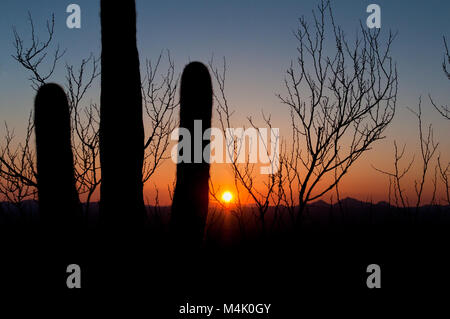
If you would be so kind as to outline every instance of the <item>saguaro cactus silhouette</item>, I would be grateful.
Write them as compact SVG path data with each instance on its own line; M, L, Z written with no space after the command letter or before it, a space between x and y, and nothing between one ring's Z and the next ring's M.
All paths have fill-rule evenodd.
M65 231L69 228L74 229L81 224L81 207L75 184L73 156L71 142L70 113L66 95L63 89L56 84L44 84L39 89L35 98L35 124L36 142L39 204L43 222L48 227Z
M144 140L144 132L142 114L142 102L138 52L136 42L136 12L134 0L122 0L119 5L111 1L101 0L101 38L102 47L101 60L100 155L102 176L100 210L102 220L107 227L135 228L143 225L145 214L143 195L142 171L144 152L143 146Z
M185 67L181 78L180 99L180 127L188 130L190 134L190 157L182 156L188 161L177 163L177 177L172 206L171 230L176 242L193 247L198 247L202 241L208 208L209 190L209 158L203 158L203 151L210 141L210 136L204 136L204 132L211 127L212 105L212 87L210 74L206 66L199 62L192 62ZM201 122L201 131L195 132L194 128L197 123L197 131ZM201 149L194 144L201 143ZM187 151L182 149L180 151Z

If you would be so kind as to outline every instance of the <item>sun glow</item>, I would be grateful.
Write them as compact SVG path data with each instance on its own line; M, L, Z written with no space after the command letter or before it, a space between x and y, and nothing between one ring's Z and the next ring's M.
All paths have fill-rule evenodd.
M233 196L231 192L227 191L222 194L222 200L226 203L230 203L233 198Z

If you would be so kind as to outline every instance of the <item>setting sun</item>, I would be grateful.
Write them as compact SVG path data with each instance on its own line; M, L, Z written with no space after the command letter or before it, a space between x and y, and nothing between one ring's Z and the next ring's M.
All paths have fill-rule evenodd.
M233 197L232 193L228 191L227 191L223 193L222 196L222 200L227 203L231 202L231 201Z

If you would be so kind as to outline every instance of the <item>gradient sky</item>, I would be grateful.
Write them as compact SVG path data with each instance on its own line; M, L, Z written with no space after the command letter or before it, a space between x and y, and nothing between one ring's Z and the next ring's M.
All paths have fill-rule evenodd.
M178 73L189 60L207 61L213 55L217 58L226 57L228 64L228 93L230 101L237 108L236 119L251 115L257 116L261 110L272 113L275 126L286 127L289 112L276 98L275 93L285 93L282 84L284 73L290 62L296 55L296 41L292 33L300 16L311 17L311 10L319 1L285 1L265 0L253 1L217 0L147 1L137 0L138 22L138 43L141 62L146 58L155 59L163 49L171 51ZM351 39L359 25L359 21L367 19L366 6L372 2L381 5L382 29L384 33L391 29L399 32L391 52L398 65L399 81L398 111L395 120L386 132L387 139L378 143L355 167L343 184L344 194L365 199L370 196L377 200L386 196L386 179L371 168L371 164L386 169L391 169L392 143L395 138L400 144L407 143L411 154L417 151L417 133L414 117L405 107L416 107L419 96L423 95L424 121L433 123L443 157L450 159L449 123L442 120L426 99L429 92L436 100L447 104L450 100L450 83L442 73L443 49L442 35L446 35L450 41L450 2L436 1L362 1L340 0L333 3L335 18ZM59 1L33 1L1 0L0 8L0 119L9 123L20 136L32 105L34 93L28 80L29 74L10 57L14 53L12 27L16 26L19 33L25 36L28 32L27 11L32 14L37 30L43 35L45 22L54 12L56 20L55 41L68 50L51 81L64 82L64 63L77 64L91 53L100 55L100 36L99 1L81 0L71 2ZM65 24L66 16L65 7L72 2L81 6L82 16L82 29L68 29ZM173 164L167 163L155 179L155 183L169 184L174 174ZM99 98L99 88L97 83L88 97L96 102ZM227 185L226 173L221 171L218 178ZM4 129L0 127L0 135L4 134ZM116 28L120 30L120 20Z

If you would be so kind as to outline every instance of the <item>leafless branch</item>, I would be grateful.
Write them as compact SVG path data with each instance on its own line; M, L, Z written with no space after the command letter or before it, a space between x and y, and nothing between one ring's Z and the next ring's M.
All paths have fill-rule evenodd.
M445 188L444 189L445 198L444 200L446 201L447 205L450 205L450 185L449 181L450 175L450 161L445 168L441 162L441 159L439 155L437 161L438 163L439 173L441 180L443 183Z
M65 54L65 50L61 51L58 44L55 50L49 61L50 66L48 71L44 72L40 70L41 65L47 57L49 51L51 47L51 43L54 37L54 29L55 21L54 14L52 14L51 20L46 22L46 27L48 35L47 39L44 41L40 41L38 37L35 33L35 29L31 14L32 13L28 13L28 18L30 26L31 42L28 46L25 45L22 37L18 33L15 27L13 27L15 54L11 56L26 69L31 72L31 77L28 79L32 82L32 87L35 91L50 78L54 72L58 60Z
M448 79L450 80L450 72L448 68L448 64L450 64L450 55L445 36L443 38L445 50L444 55L444 60L442 64L442 67L445 74ZM448 120L450 120L450 109L448 105L440 105L440 106L436 104L429 93L429 97L430 101L434 107L442 116Z
M174 63L168 51L167 58L168 67L166 72L160 75L160 80L157 79L159 69L162 57L161 53L154 65L150 60L146 60L146 74L143 80L142 87L143 105L148 119L150 123L148 132L146 134L144 147L145 151L143 175L143 179L144 183L149 180L159 166L167 157L166 152L170 142L170 135L177 124L174 117L174 111L179 104L176 98L179 76L175 76L175 72Z
M234 181L237 189L241 187L249 196L251 201L255 204L257 212L257 218L260 220L262 235L265 236L267 229L265 217L270 205L274 204L273 199L277 199L280 197L274 195L279 184L277 179L280 172L277 154L270 151L268 142L261 135L261 131L259 130L252 117L248 117L248 122L251 128L257 133L259 141L264 141L259 144L260 148L260 153L265 154L270 166L275 173L266 175L266 179L258 185L257 180L256 164L249 160L250 152L246 152L245 147L245 127L243 128L242 135L231 139L226 138L226 155L230 160ZM215 65L213 56L209 62L209 64L216 86L213 94L219 123L222 131L226 137L228 128L233 128L232 121L232 117L233 113L227 99L225 86L226 82L226 73L227 67L225 57L220 68ZM266 117L264 113L262 115L265 127L267 128L268 132L272 132L272 126L270 116ZM235 210L233 210L233 215L237 217L238 221L242 221L242 204ZM245 153L246 159L243 163L238 161L238 154ZM273 143L280 143L278 135L275 141L270 141ZM241 195L237 190L239 204ZM250 143L256 143L256 141L250 141ZM262 184L262 188L258 186Z
M415 159L414 155L410 161L403 169L401 162L405 154L406 144L403 145L403 146L400 152L395 140L394 143L394 171L392 172L382 170L372 166L375 170L388 176L389 178L390 186L393 185L394 192L395 204L398 207L409 208L409 200L402 185L402 179L407 175L411 168ZM390 199L391 186L389 189L389 197Z
M12 202L16 207L20 207L23 201L27 199L35 199L37 192L37 182L36 178L37 174L36 170L34 153L31 148L31 142L34 126L33 128L32 112L30 114L24 140L16 145L14 131L11 131L5 122L6 133L4 145L0 146L0 194L3 198L0 200Z
M319 14L313 13L313 23L309 25L304 17L300 18L298 31L294 34L298 42L298 58L288 68L285 83L287 93L284 97L278 94L279 100L290 108L293 135L290 156L284 160L285 168L292 171L288 174L292 180L297 182L298 196L298 217L302 213L308 203L321 197L334 188L348 172L357 159L377 141L384 138L383 133L392 120L395 113L398 81L396 67L390 54L390 49L395 37L390 31L383 46L380 30L368 30L361 23L360 30L352 44L347 40L342 29L335 22L329 1L321 1L317 8ZM335 55L325 56L325 45L328 31L333 38L335 47ZM331 181L326 183L327 175ZM332 27L327 27L328 22Z
M415 180L415 191L417 196L416 201L416 209L418 209L422 201L423 192L429 166L431 160L436 152L439 143L435 143L434 138L433 129L430 123L427 130L426 136L424 135L423 128L422 112L421 103L421 99L419 99L419 103L417 111L408 108L415 116L417 118L419 135L420 151L422 163L422 170L420 175L419 180Z

